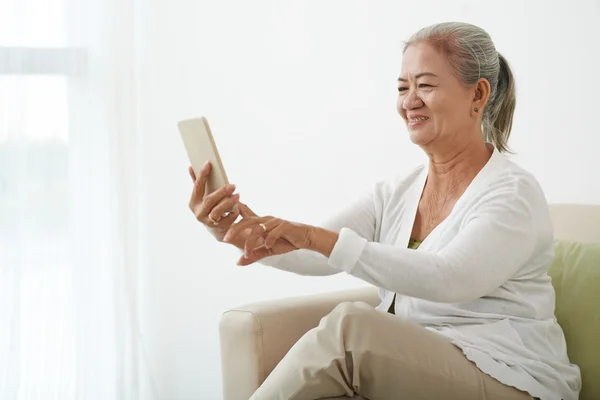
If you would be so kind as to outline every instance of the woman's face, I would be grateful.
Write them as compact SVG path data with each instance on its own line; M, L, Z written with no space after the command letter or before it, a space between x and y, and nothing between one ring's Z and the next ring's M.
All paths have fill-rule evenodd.
M429 146L433 144L455 144L457 140L464 140L473 133L473 129L477 127L477 118L473 118L473 104L475 97L474 89L466 88L453 73L451 67L444 56L429 44L422 43L415 45L410 45L406 50L403 57L401 73L398 82L399 97L397 105L399 113L405 121L412 141L416 144L422 146Z

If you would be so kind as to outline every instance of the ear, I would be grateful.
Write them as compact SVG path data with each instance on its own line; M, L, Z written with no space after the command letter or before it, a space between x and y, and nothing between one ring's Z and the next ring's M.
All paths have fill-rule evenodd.
M473 95L471 111L471 115L482 115L485 107L489 99L491 91L491 86L488 80L484 78L480 78L473 86Z

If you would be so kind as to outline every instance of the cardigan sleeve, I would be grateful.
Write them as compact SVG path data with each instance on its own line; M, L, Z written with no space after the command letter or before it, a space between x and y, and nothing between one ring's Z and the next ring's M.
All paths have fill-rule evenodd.
M381 213L381 201L371 191L364 194L354 201L346 205L334 215L322 223L320 227L332 231L339 232L344 229L350 229L356 238L371 241L375 239L378 217ZM310 250L303 249L280 255L264 258L258 263L305 276L320 276L331 275L339 273L340 269L330 266L326 257L319 253Z
M531 257L537 240L532 202L535 191L527 181L518 180L514 185L501 187L482 197L467 215L458 234L451 239L442 250L436 253L412 250L373 242L362 237L349 228L342 229L328 261L331 267L348 273L374 285L394 292L431 301L452 303L470 301L488 294L511 278Z

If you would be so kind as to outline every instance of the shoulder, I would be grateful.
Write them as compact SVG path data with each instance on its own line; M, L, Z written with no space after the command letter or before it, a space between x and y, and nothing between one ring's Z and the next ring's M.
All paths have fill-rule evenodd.
M543 242L551 241L553 236L553 230L547 201L543 190L537 178L529 171L503 155L499 155L496 165L485 183L474 197L473 201L468 207L467 220L485 215L499 223L511 223L529 227Z
M495 197L500 196L507 200L520 198L533 205L542 205L547 206L544 192L536 177L529 171L503 155L498 155L499 159L496 164L495 169L491 175L487 185L483 189L486 195Z

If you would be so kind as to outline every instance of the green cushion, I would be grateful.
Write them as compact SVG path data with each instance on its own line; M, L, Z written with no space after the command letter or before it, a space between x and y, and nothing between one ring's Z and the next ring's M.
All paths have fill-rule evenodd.
M555 240L555 247L556 257L549 271L556 294L556 317L565 334L568 354L571 362L578 365L581 370L583 383L580 400L595 399L600 399L600 243L592 243L586 244L559 240Z

